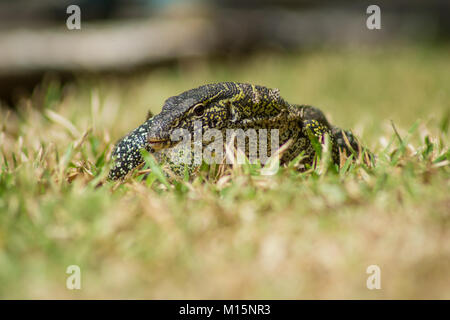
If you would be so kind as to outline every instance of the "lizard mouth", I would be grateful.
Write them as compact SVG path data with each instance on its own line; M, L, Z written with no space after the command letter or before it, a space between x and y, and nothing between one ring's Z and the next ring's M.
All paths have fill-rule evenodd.
M159 150L167 148L170 146L171 142L169 139L148 139L151 149L152 148L155 150Z

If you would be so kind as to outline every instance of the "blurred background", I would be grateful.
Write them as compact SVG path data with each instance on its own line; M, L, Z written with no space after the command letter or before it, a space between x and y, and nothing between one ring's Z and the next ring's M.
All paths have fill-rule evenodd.
M0 99L10 106L21 96L29 94L45 75L50 73L62 81L70 80L75 74L86 73L126 74L151 69L162 64L171 64L190 59L222 58L239 61L243 56L256 52L272 52L281 53L305 51L317 48L368 46L377 47L390 44L418 43L423 44L447 43L450 35L450 2L443 0L422 1L416 0L376 1L381 8L382 30L370 30L366 29L367 7L374 1L249 0L34 0L0 0ZM70 14L65 11L70 4L77 4L81 10L81 30L67 30L66 21Z

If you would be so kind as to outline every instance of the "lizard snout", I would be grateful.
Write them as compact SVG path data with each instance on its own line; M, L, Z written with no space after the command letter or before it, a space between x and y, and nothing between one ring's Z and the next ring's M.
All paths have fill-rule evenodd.
M167 148L171 146L171 140L168 131L164 130L159 130L157 129L161 127L156 127L152 126L152 127L149 131L147 137L147 142L149 143L150 147L154 149L155 150L159 150Z

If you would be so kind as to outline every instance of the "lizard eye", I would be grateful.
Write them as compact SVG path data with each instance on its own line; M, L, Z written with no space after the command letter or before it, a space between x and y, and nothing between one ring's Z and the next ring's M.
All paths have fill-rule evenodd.
M201 104L200 104L196 106L195 106L193 110L194 114L198 116L202 116L203 115L205 110L205 106Z

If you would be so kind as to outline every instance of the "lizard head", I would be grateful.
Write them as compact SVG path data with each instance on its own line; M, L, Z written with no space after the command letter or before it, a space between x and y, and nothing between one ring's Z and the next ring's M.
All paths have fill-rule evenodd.
M214 84L209 84L184 92L177 96L170 97L165 101L161 113L153 117L153 123L148 133L148 143L156 150L172 147L178 142L171 138L176 131L181 129L186 130L192 135L199 131L203 133L209 129L215 129L223 131L227 129L236 128L244 129L249 128L258 128L258 124L267 119L271 119L287 109L288 104L281 98L278 90L242 83L225 82Z

